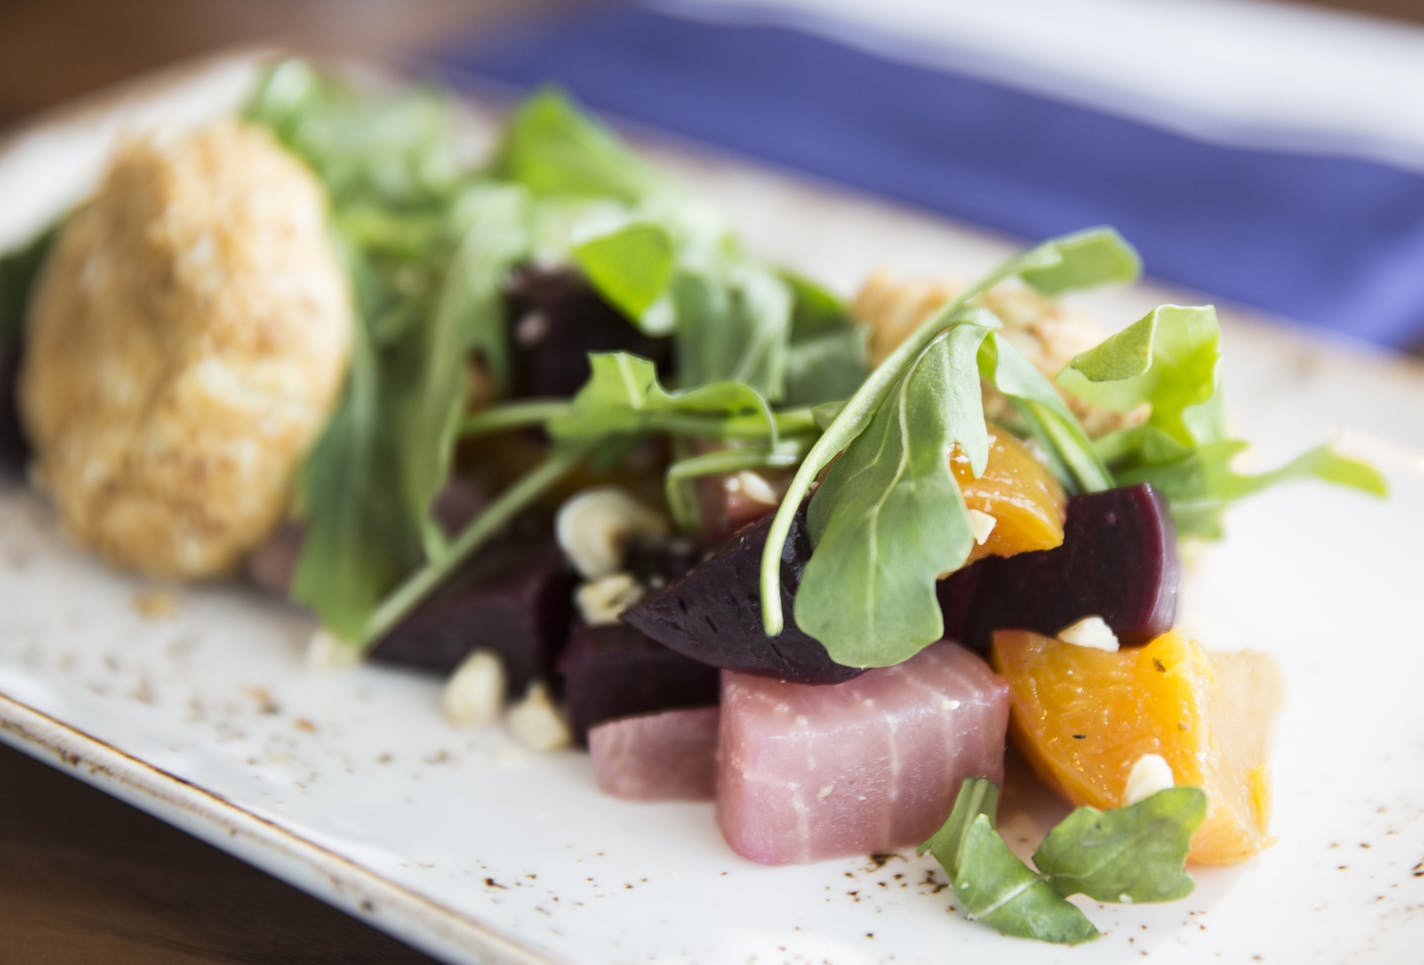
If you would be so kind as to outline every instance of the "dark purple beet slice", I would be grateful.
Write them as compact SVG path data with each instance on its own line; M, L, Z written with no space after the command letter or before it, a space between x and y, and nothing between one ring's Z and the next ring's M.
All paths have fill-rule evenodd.
M506 289L513 373L512 394L516 397L565 397L573 395L587 380L589 372L587 355L591 352L626 351L653 360L661 373L668 369L671 359L671 340L648 338L615 309L603 301L583 276L572 270L550 270L527 266L512 277Z
M1069 501L1063 545L1053 550L1025 553L1005 558L988 557L960 571L938 584L946 636L984 652L996 629L1025 629L1051 635L1085 616L1100 615L1124 644L1144 644L1172 627L1175 620L1181 569L1174 529L1166 506L1149 485L1141 485L1076 496Z
M22 354L22 342L18 339L0 345L0 474L21 475L28 457L30 450L19 420L17 390Z
M491 649L503 659L510 692L518 695L535 677L550 678L568 634L574 576L558 547L549 539L532 542L516 536L502 540L481 550L456 576L377 644L370 653L375 660L449 673L475 648Z
M835 683L861 674L863 670L833 663L820 643L800 630L794 622L792 600L811 550L803 507L796 517L783 552L781 594L788 625L778 637L769 637L763 632L759 594L759 566L772 516L768 515L745 526L679 580L650 593L623 614L622 619L660 643L691 658L716 667L804 683Z
M620 625L589 626L578 622L574 628L560 666L564 675L565 701L577 743L586 744L588 728L607 720L667 709L716 705L719 697L719 670L688 658L657 643L631 627Z

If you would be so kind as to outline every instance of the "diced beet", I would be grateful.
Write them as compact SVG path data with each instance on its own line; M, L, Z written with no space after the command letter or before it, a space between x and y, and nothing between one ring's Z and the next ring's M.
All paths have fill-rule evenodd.
M642 585L659 589L682 577L707 554L688 537L676 536L670 539L658 538L651 539L634 537L625 548L623 568Z
M669 367L671 360L671 340L652 338L641 333L633 323L601 299L582 274L569 270L550 270L529 266L515 273L505 290L513 364L513 395L517 397L570 397L586 382L589 374L588 353L625 351L653 360L661 373Z
M713 474L698 477L695 482L701 541L711 544L724 541L742 527L775 510L791 481L792 471L783 469L763 470ZM696 449L701 452L711 452L724 447L703 444Z
M981 560L940 582L938 591L947 636L981 651L988 650L994 629L1026 629L1051 636L1085 616L1100 615L1124 644L1144 644L1172 627L1175 620L1181 569L1175 533L1167 507L1149 485L1141 485L1075 496L1069 501L1063 545L1055 549Z
M588 732L588 743L599 789L614 796L638 800L710 800L715 796L719 709L715 707L670 710L616 719L595 725Z
M22 343L18 338L5 343L0 343L0 473L18 475L22 473L30 452L29 445L20 423L17 392L22 358Z
M563 673L566 704L576 740L585 744L590 727L605 721L654 711L716 704L719 692L719 671L662 646L631 627L616 625L589 626L578 622L573 629L560 668Z
M760 560L772 519L769 515L742 528L687 574L661 590L650 592L622 615L622 619L660 643L691 658L716 667L804 683L831 683L847 680L864 671L834 663L820 643L800 630L794 623L792 599L811 551L804 506L796 517L783 551L781 593L787 623L781 635L769 638L763 630L759 589Z
M449 673L475 648L492 650L502 658L511 693L520 693L534 677L551 678L568 632L574 576L559 548L549 539L531 541L513 535L488 546L474 556L455 576L384 638L371 651L372 659Z
M922 842L945 821L963 779L978 776L1001 780L1009 703L1008 687L980 658L956 644L941 641L899 665L871 670L851 681L829 686L810 686L733 673L724 674L719 745L718 820L727 841L736 852L761 863L785 864L885 851Z

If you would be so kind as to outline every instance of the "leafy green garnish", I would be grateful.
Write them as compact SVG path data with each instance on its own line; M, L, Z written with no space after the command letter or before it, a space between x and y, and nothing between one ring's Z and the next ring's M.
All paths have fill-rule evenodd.
M1220 331L1213 307L1161 306L1071 362L1058 380L1071 393L1096 405L1124 413L1147 407L1147 417L1141 424L1109 434L1096 442L1096 448L1120 485L1149 482L1166 498L1180 533L1216 538L1221 532L1221 513L1231 502L1292 478L1315 478L1383 496L1388 490L1382 476L1369 465L1320 446L1273 470L1254 475L1235 471L1230 463L1248 444L1228 437L1219 383Z
M865 431L856 437L828 473L810 505L809 524L815 550L806 566L794 603L797 625L824 645L833 660L848 666L883 666L899 663L942 636L943 622L934 587L938 574L959 567L973 546L973 530L948 458L950 447L961 445L977 472L983 469L989 446L980 397L976 357L989 328L965 321L956 324L932 341L898 382Z
M779 400L784 396L792 306L790 293L776 274L754 263L743 261L700 270L683 270L674 283L672 298L677 324L675 343L679 380L686 386L713 381L739 381L751 386L771 400Z
M291 594L312 608L327 629L347 642L361 638L372 614L395 584L423 560L443 552L444 539L431 517L431 504L448 477L454 437L465 392L465 352L478 350L499 378L504 374L502 331L490 319L503 310L497 298L503 274L528 244L519 231L527 206L517 192L477 185L473 170L462 161L453 106L433 93L361 93L295 60L271 67L247 106L246 119L265 127L311 167L327 190L337 244L351 277L358 321L347 384L337 409L299 474L295 510L307 525Z
M1206 795L1196 787L1173 787L1157 792L1133 805L1104 812L1091 807L1079 807L1049 832L1033 856L1034 863L1053 889L1063 896L1081 893L1103 902L1159 902L1179 899L1191 893L1194 885L1184 866L1192 835L1206 815Z
M776 421L766 400L748 385L736 382L709 383L684 391L670 393L659 384L653 362L627 353L594 353L589 356L591 372L589 381L573 398L567 409L547 420L546 429L554 440L607 440L655 431L678 431L714 435L725 420L743 416L759 424L759 432L776 443Z
M668 232L659 225L635 221L610 232L596 236L575 245L572 255L603 298L631 319L642 322L646 314L663 295L672 277L675 253L673 241Z
M900 344L843 405L804 459L773 519L762 560L761 599L765 631L774 637L784 626L780 597L781 552L794 514L824 468L840 456L810 504L814 550L796 597L796 621L825 646L832 659L854 667L900 662L939 637L943 622L933 591L937 575L962 563L972 544L966 508L946 464L951 445L961 443L977 475L987 459L987 435L979 392L981 374L1009 396L1059 466L1072 468L1080 488L1106 488L1112 483L1086 436L1046 380L1006 342L991 338L998 321L974 303L993 285L1016 274L1045 283L1054 291L1118 280L1136 269L1137 259L1125 242L1108 228L1051 240L1009 261L937 311ZM956 329L952 352L948 341L930 358L924 357L933 342ZM927 528L936 534L935 542L922 539ZM922 377L913 377L923 363L930 366Z
M360 91L344 80L323 73L301 60L284 60L266 70L244 110L246 120L264 127L311 166L330 193L335 209L360 204L380 210L422 208L436 214L453 190L467 179L468 168L461 143L458 118L448 98L432 90L387 92L379 90Z
M851 318L840 299L812 281L794 273L783 271L780 276L790 290L792 297L791 333L786 362L786 388L782 402L791 406L812 406L849 399L867 375L868 329Z
M510 117L491 173L496 177L518 183L540 196L580 195L609 197L631 204L670 187L667 181L601 124L581 112L556 89L544 89L525 100Z
M1155 902L1179 899L1192 892L1193 884L1184 869L1191 836L1205 816L1206 798L1199 788L1170 788L1130 806L1105 812L1092 808L1079 808L1052 829L1033 856L1037 872L1012 853L994 825L999 790L992 782L981 778L964 780L949 819L918 851L932 853L946 872L968 919L983 921L1005 934L1063 944L1076 944L1099 937L1099 931L1067 897L1081 893L1104 902Z
M798 405L842 398L854 390L865 374L863 334L834 297L804 281L772 269L744 253L722 219L642 161L608 129L583 115L559 92L546 89L514 111L492 174L526 188L537 200L536 208L577 198L601 200L598 209L562 209L575 215L541 253L558 257L566 251L602 297L648 334L674 336L678 384L685 388L718 381L745 382L772 401Z

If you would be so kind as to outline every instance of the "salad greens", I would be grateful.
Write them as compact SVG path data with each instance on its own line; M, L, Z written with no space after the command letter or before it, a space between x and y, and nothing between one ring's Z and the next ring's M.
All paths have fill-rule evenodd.
M1217 376L1219 334L1213 309L1165 306L1075 359L1059 379L1066 389L1091 402L1124 412L1146 405L1146 421L1093 442L1042 374L1006 341L993 336L998 323L975 299L1010 276L1049 294L1134 277L1141 264L1132 249L1111 229L1095 229L1051 240L1005 263L924 321L848 398L807 453L775 515L761 562L761 599L765 631L776 636L784 626L779 587L782 548L801 503L809 494L812 553L794 601L797 624L823 644L834 661L853 667L897 664L942 637L943 623L933 588L939 575L962 564L973 545L963 500L943 464L952 446L962 447L976 476L982 471L988 448L978 378L1008 397L1047 462L1071 494L1149 481L1163 493L1183 533L1219 536L1219 515L1225 504L1285 479L1312 476L1382 496L1386 484L1375 469L1321 446L1272 472L1251 476L1237 473L1228 465L1244 444L1226 437ZM966 343L957 332L976 332Z
M1139 264L1131 248L1111 229L1096 229L1047 242L1012 259L945 305L911 333L848 399L803 460L773 520L762 559L761 596L766 633L776 636L785 624L779 595L781 554L794 515L824 468L841 455L810 503L813 552L796 599L796 621L824 645L833 660L855 666L901 662L942 635L943 624L933 589L938 575L963 563L973 545L967 510L946 465L951 445L962 444L975 476L983 471L988 449L978 378L985 375L1006 393L1072 489L1103 489L1112 485L1086 434L1051 387L1007 342L990 338L999 323L975 301L993 285L1013 276L1046 283L1052 291L1132 278ZM926 552L903 552L918 543L928 518L904 513L918 498L944 499L947 485L953 496L944 515L955 520L935 533L950 542ZM911 380L927 351L946 331L958 328L968 334L954 339L960 350L933 364L947 367L944 376ZM896 466L889 474L869 466L883 457ZM919 458L906 458L911 431ZM891 586L897 590L894 600L881 596ZM819 552L829 533L830 550ZM936 459L923 458L936 445ZM856 444L868 432L872 441Z
M1159 902L1185 897L1194 887L1184 867L1192 835L1206 815L1206 796L1198 787L1165 788L1133 805L1104 812L1090 807L1078 808L1051 830L1032 857L1036 871L1017 857L995 828L998 788L987 779L965 779L950 815L938 832L918 848L921 855L929 851L943 866L968 919L983 921L1005 934L1063 944L1077 944L1099 937L1099 931L1067 897L1081 893L1102 902Z
M431 502L447 480L472 364L500 391L508 390L512 373L503 285L513 268L530 261L575 265L603 299L646 334L673 338L679 361L674 395L657 385L651 364L627 358L596 364L589 386L548 426L562 454L567 440L610 439L656 428L678 434L740 439L776 451L783 418L772 419L769 400L825 401L864 378L864 338L834 296L746 256L721 220L554 90L538 92L513 111L493 161L481 169L467 159L454 106L436 93L361 92L295 61L270 69L245 110L247 119L265 127L312 168L328 191L336 240L351 273L359 323L348 382L339 408L301 471L295 510L308 528L292 590L339 640L369 644L400 580L453 566L460 540L450 547L432 518ZM465 430L481 431L555 417L555 409L527 403L491 413ZM598 448L604 463L624 450L615 445ZM810 417L788 420L802 430Z
M295 511L307 528L292 584L292 596L311 607L327 630L344 640L354 639L394 584L444 544L429 508L448 477L454 436L465 395L464 347L479 340L480 317L491 309L478 292L502 266L487 253L500 242L472 237L502 228L498 218L473 226L463 238L454 214L468 215L471 203L487 214L492 207L487 199L461 197L475 179L457 149L458 124L449 104L435 94L361 95L295 61L278 64L268 72L247 106L246 118L265 127L311 167L327 189L336 241L352 279L357 322L347 386L335 414L305 461L298 480Z
M492 160L481 166L471 159L454 104L437 93L365 91L292 60L270 68L244 111L310 166L328 191L335 242L350 272L359 320L347 383L337 411L301 469L294 508L307 527L292 590L339 639L368 645L436 573L447 573L489 536L489 514L510 513L515 491L528 505L576 463L610 464L651 433L675 439L666 481L670 507L684 526L697 518L688 486L701 475L747 468L797 468L773 522L761 567L763 621L768 635L781 631L780 554L793 516L807 498L814 550L794 602L796 620L839 662L860 667L900 662L941 635L934 580L963 563L973 543L966 510L945 456L959 445L976 474L984 469L988 439L978 385L988 383L1015 405L1018 424L1071 493L1149 481L1166 497L1182 533L1217 536L1224 506L1279 481L1307 476L1382 494L1384 482L1372 468L1321 447L1260 475L1238 472L1231 463L1245 445L1225 432L1218 375L1219 332L1212 309L1163 306L1075 360L1059 377L1060 387L1092 404L1145 415L1131 427L1091 441L1052 384L999 334L1000 323L978 300L991 286L1015 278L1046 295L1135 278L1141 266L1137 253L1109 228L1056 238L1016 256L943 306L873 371L866 372L866 333L837 298L808 280L750 257L718 216L553 89L536 93L512 112ZM593 356L588 384L571 399L519 400L464 416L472 378L507 394L513 372L504 285L511 271L530 262L572 266L637 330L671 340L675 366L665 386L651 362L619 352ZM432 502L448 479L458 436L541 425L552 442L544 486L516 486L452 542L433 523ZM0 269L3 306L19 306L47 237ZM0 312L0 335L14 335L21 313Z
M1272 471L1253 475L1236 472L1229 464L1248 444L1228 437L1219 382L1220 332L1213 307L1161 306L1091 350L1078 355L1059 376L1059 383L1081 399L1123 413L1147 407L1143 423L1109 434L1096 442L1095 448L1120 484L1151 483L1167 499L1180 533L1210 537L1221 536L1221 513L1232 502L1287 479L1313 477L1383 496L1387 488L1381 474L1366 464L1319 446Z

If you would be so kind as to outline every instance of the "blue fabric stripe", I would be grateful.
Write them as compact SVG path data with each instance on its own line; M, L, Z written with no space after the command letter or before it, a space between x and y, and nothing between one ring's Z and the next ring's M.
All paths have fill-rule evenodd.
M551 21L443 55L444 64L519 86L557 82L592 107L1033 240L1100 222L1115 225L1140 248L1153 276L1388 346L1405 346L1424 336L1424 176L1370 161L1218 144L956 73L903 64L788 27L690 20L639 7L615 7Z

